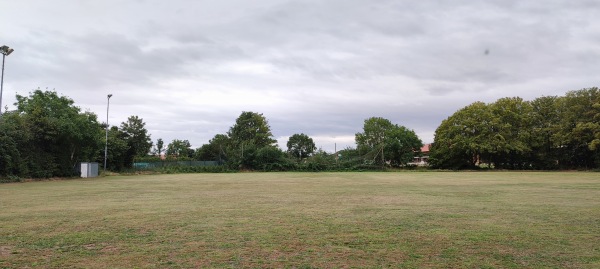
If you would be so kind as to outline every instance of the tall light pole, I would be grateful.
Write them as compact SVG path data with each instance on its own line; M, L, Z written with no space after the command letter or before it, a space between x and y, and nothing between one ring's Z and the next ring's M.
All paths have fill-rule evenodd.
M106 126L105 130L106 136L105 150L104 163L104 172L106 173L107 162L107 158L108 140L108 128L109 126L108 121L109 109L110 103L110 99L112 96L112 94L108 94L107 97L107 111Z
M3 56L2 65L2 72L0 80L0 116L2 113L2 100L3 86L4 66L5 61L5 57L11 54L14 50L14 49L7 47L9 46L4 45L0 47L0 52Z

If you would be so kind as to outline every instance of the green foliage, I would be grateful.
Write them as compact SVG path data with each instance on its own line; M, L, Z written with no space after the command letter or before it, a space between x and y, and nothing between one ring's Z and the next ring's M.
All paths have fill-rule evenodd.
M107 169L114 171L122 171L128 168L131 168L133 164L134 156L130 153L134 152L130 149L126 139L127 135L116 126L114 126L109 129L108 136ZM101 164L103 162L103 156L98 156L98 160Z
M93 113L81 112L68 97L60 96L54 91L42 91L38 89L26 96L16 95L16 111L3 114L0 127L0 139L3 143L0 147L0 175L9 175L27 177L40 177L71 176L76 173L76 166L81 162L93 161L102 147L102 129Z
M412 160L416 153L418 153L423 144L414 131L400 125L392 124L389 120L378 117L374 117L367 119L364 123L363 132L355 134L355 138L359 152L366 152L365 158L371 158L374 163L382 165L387 163L393 166L401 166L406 164Z
M226 158L225 150L227 150L229 143L229 139L227 135L221 134L217 134L210 140L208 144L203 145L195 151L195 159L200 160L216 160L222 163Z
M182 140L174 139L167 147L167 149L166 154L171 157L179 158L181 157L188 158L192 158L194 155L194 151L195 150L191 149L191 145L189 141L187 140Z
M154 155L161 156L165 151L164 142L162 138L158 138L155 146L152 152Z
M278 142L273 138L267 119L261 114L250 112L242 112L240 116L236 120L235 125L231 127L227 134L230 140L231 146L236 147L247 144L252 144L258 147L262 147L272 145Z
M277 141L272 138L272 134L266 118L261 114L250 112L244 112L236 119L236 123L231 127L227 134L227 149L226 153L229 166L241 169L262 169L272 160L264 154L259 154L259 150L267 151L272 150L268 147L273 147ZM268 161L264 163L261 161ZM259 160L256 158L262 158Z
M152 144L150 136L145 128L145 124L142 119L137 116L130 116L127 121L121 123L121 130L125 135L125 139L130 149L130 155L134 157L135 156L143 156L147 155L152 147Z
M596 87L567 93L564 97L541 97L531 101L525 101L520 98L502 98L491 104L476 102L456 112L442 123L436 130L434 143L431 150L430 163L433 167L451 169L474 168L481 164L486 164L490 167L501 169L590 169L600 166L600 151L596 145L600 145L600 91Z
M147 156L153 146L150 137L145 128L145 124L142 119L137 116L130 116L126 122L122 122L120 127L114 126L109 129L108 140L107 169L115 171L123 171L132 168L134 159ZM98 161L102 163L103 161L103 156L98 156Z
M307 135L302 133L300 134L295 134L290 137L287 143L287 148L288 148L287 152L292 156L301 160L309 156L317 149L315 144L313 140Z
M530 137L529 144L531 148L529 158L533 169L543 169L547 170L558 169L559 150L560 146L559 139L559 133L562 114L560 107L561 98L554 96L541 97L531 101L531 108L532 110L530 122L531 125L529 129L530 133Z

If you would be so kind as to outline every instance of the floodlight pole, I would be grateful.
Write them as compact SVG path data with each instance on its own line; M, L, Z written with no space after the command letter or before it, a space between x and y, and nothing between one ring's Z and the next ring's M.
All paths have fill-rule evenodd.
M110 99L112 96L112 94L108 94L107 97L107 115L106 122L105 135L106 133L105 140L105 147L104 166L104 172L106 173L107 162L107 158L108 140L108 128L109 126L108 121L109 109L110 103Z
M2 113L2 104L3 86L4 66L5 64L5 57L11 54L14 50L14 49L7 47L9 46L4 45L0 47L0 52L3 56L2 63L2 70L0 80L0 116Z

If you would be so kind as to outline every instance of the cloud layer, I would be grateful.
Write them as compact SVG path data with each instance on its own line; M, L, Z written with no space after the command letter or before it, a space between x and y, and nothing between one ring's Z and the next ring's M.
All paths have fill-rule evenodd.
M23 95L39 87L53 89L74 99L76 104L105 118L107 93L113 93L109 123L118 124L133 114L143 118L153 139L189 139L196 148L217 134L225 133L242 111L253 111L265 114L281 146L293 133L305 133L314 138L319 146L328 151L354 145L354 133L361 131L363 120L376 115L415 130L425 142L430 142L439 123L458 109L478 100L490 102L502 97L515 96L531 99L544 95L561 95L568 91L598 85L600 49L600 4L596 1L444 1L340 1L283 1L279 0L243 1L115 1L86 2L69 0L48 1L28 0L5 3L0 11L0 25L10 25L0 32L0 42L14 48L15 52L7 58L3 104L12 108L15 93Z

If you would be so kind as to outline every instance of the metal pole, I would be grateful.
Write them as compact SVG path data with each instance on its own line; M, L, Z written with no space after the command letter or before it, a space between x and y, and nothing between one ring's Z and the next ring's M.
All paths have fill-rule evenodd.
M7 47L9 46L4 45L2 46L0 46L0 52L3 56L2 63L2 69L0 81L0 116L2 113L2 104L3 86L4 69L5 63L5 57L11 54L14 50L14 49Z
M107 162L107 158L108 140L108 126L109 128L108 119L110 102L110 98L112 97L112 93L107 96L107 115L106 119L105 138L105 147L104 166L104 172L106 173Z
M0 116L2 113L2 103L3 85L4 68L4 64L6 55L3 52L2 69L2 74L0 80Z

